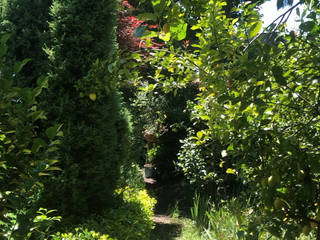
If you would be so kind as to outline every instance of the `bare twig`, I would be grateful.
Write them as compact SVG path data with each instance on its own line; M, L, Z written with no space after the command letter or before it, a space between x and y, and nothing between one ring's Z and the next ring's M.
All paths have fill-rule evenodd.
M289 13L289 17L290 15L293 10L294 9L301 4L303 3L299 2L290 8L285 12L279 16L271 23L259 34L251 40L247 46L243 51L244 52L248 49L251 44L263 34L265 33L268 28L269 28L276 22L280 19L281 19L279 23L278 22L277 26L281 23L285 16L286 15ZM288 16L286 20L287 22L288 18Z

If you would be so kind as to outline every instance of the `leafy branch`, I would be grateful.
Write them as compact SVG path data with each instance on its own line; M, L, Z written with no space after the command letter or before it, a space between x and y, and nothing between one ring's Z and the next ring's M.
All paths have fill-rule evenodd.
M263 34L271 27L280 19L280 20L275 27L272 28L272 30L276 29L281 23L286 22L291 14L292 11L301 4L303 3L301 2L299 2L290 8L285 12L279 16L271 23L259 34L250 41L248 45L244 48L243 52L247 52L246 51L253 43L254 42ZM287 15L288 13L288 15L285 21L283 21L284 17Z

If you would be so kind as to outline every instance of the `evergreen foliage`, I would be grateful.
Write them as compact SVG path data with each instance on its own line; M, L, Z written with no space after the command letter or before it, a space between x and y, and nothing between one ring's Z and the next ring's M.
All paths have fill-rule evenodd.
M49 79L50 88L48 92L49 112L49 118L63 123L64 139L62 151L62 166L64 173L52 181L51 187L47 189L45 196L49 205L61 211L64 216L77 216L77 220L93 213L100 213L112 204L113 194L120 171L120 167L127 157L128 134L129 128L124 112L121 108L121 98L115 87L117 77L115 64L110 62L116 62L113 56L116 50L115 40L116 36L115 28L117 19L116 2L104 0L94 1L54 0L51 10L52 20L50 27L53 43L51 47L46 50L52 63Z
M12 65L16 61L21 61L29 57L31 60L22 70L20 74L16 79L18 84L24 87L36 86L37 77L46 74L48 63L47 57L43 50L44 44L48 39L48 30L49 10L52 0L13 0L9 1L1 1L1 22L0 31L3 33L9 33L12 35L8 43L10 51L8 53L7 59L8 65Z

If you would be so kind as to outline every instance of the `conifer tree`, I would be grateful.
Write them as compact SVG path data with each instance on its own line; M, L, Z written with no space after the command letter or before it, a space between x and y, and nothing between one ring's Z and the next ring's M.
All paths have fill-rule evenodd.
M127 158L128 130L128 124L121 106L121 99L116 88L116 67L114 63L117 47L116 43L117 7L116 1L110 0L54 0L51 10L52 20L50 24L51 35L53 40L51 48L46 50L50 54L51 69L49 77L48 108L48 117L63 124L64 137L61 155L61 166L64 171L62 175L58 176L44 195L46 199L54 199L54 202L48 202L51 208L56 208L65 216L71 216L84 217L90 214L99 213L112 204L112 195L116 186L116 182L119 177L121 164Z

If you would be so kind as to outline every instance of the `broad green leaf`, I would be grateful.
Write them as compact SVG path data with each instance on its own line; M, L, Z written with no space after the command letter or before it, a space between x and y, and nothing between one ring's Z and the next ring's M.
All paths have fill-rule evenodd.
M48 148L46 152L48 153L57 151L59 149L56 147L51 147L49 148Z
M147 90L148 91L150 92L154 90L156 86L156 84L149 84Z
M283 71L282 67L278 66L274 66L272 69L273 75L277 83L281 85L285 85L286 84L286 80L283 76Z
M32 121L34 122L40 119L47 119L45 115L45 112L43 111L38 110L40 111L36 111L29 114L28 117L32 117Z
M199 140L202 139L203 135L203 132L202 131L198 131L197 134L196 134Z
M227 151L231 151L234 150L234 145L232 144L230 144L227 149Z
M157 16L153 13L143 13L141 14L140 14L137 16L139 20L150 20L155 22L157 20Z
M37 86L43 88L48 88L48 78L45 76L40 76L37 80Z
M14 66L14 73L19 73L21 70L31 59L29 59L27 58L20 62L16 62Z
M6 135L4 134L0 134L0 141L4 141L6 137Z
M46 130L46 134L49 139L52 139L57 136L58 133L62 126L62 124L59 124L52 127L50 127Z
M1 44L0 47L0 56L2 59L2 57L6 55L4 54L6 54L8 49L7 45L3 44Z
M41 149L39 148L44 147L46 146L46 142L42 139L41 138L37 138L33 140L32 151L32 152L36 153Z
M277 9L279 9L285 6L285 5L284 1L286 0L277 0Z
M147 38L147 39L146 43L148 47L151 46L152 46L152 45L151 41L150 43L147 41L150 41L150 38L158 37L158 36L157 32L153 31L146 30L143 35L142 38Z
M180 29L177 36L177 40L181 41L182 40L186 38L187 28L188 24L186 23L184 23Z
M258 81L256 84L256 86L261 86L262 85L266 83L263 81Z
M4 34L1 38L1 44L6 44L8 40L11 36L11 34Z
M307 32L311 32L314 28L316 25L317 24L313 21L306 21L308 22L304 22L300 24L299 28L304 31Z
M170 5L171 4L171 0L152 0L152 3L154 11L157 16L161 16L166 6Z
M1 163L0 161L0 167L4 169L8 169L7 168L6 162L2 161Z
M259 21L255 22L251 28L249 30L249 37L252 38L256 36L258 34L262 27L262 21Z
M42 91L42 88L40 87L38 87L34 89L33 92L33 96L36 97L40 95Z
M283 187L281 188L277 188L276 191L281 193L285 194L287 190L287 188Z
M139 27L135 29L134 34L135 37L141 38L144 34L146 30L146 26L140 25Z

